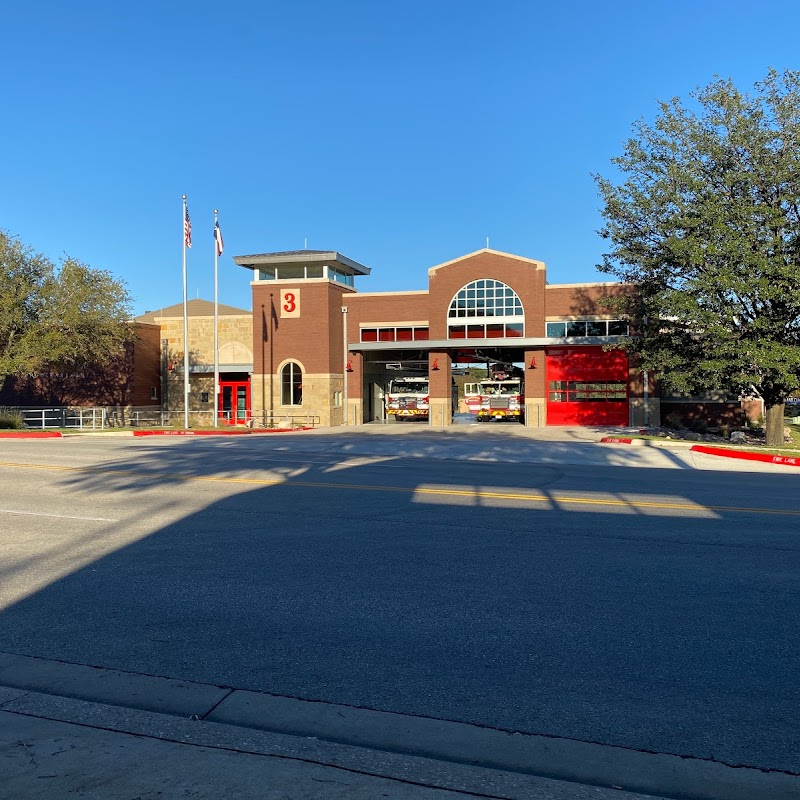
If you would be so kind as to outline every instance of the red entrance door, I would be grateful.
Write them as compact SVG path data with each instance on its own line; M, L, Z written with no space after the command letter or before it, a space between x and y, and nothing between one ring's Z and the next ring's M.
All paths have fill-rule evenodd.
M629 411L627 390L628 374L628 362L626 354L619 350L604 351L600 346L590 347L554 348L546 350L547 406L547 425L581 425L624 426L629 424Z
M250 388L249 381L220 381L220 388L218 414L221 421L229 425L245 424L251 419Z

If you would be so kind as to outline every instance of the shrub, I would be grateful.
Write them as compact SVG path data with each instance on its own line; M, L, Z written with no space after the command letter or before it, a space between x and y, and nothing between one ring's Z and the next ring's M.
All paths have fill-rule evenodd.
M0 429L21 429L25 427L22 414L18 411L14 409L4 408L0 408Z
M683 421L681 416L676 412L672 412L666 416L664 423L666 427L672 429L679 430L683 428Z
M698 418L691 421L689 427L693 431L702 434L708 433L708 425L705 420Z

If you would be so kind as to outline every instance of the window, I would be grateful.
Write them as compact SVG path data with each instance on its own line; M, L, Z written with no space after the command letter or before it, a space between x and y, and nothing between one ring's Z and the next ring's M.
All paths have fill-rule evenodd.
M334 391L333 402L334 407L338 407L342 406L342 399L343 395L342 391Z
M614 336L618 335L627 336L629 333L629 326L627 321L618 321L609 321L608 326L608 334Z
M550 338L566 338L618 336L627 336L629 332L628 322L621 320L576 320L561 322L546 322L546 336Z
M621 402L627 399L626 383L618 381L604 382L550 381L548 398L550 402Z
M448 338L501 338L524 335L524 313L522 303L516 292L502 282L491 279L481 279L468 284L458 291L452 300L448 310L448 320L452 323L448 327ZM473 324L465 327L461 320L478 322L477 318L497 320L490 324Z
M604 321L586 321L586 336L603 336L607 335L607 322L603 320Z
M155 400L159 399L158 398L158 391L157 387L151 387L151 390L150 399Z
M294 362L289 362L281 368L281 404L285 406L302 406L302 370L300 366Z
M572 321L567 323L567 337L582 337L586 336L586 321Z
M419 327L404 326L400 327L372 328L360 328L360 342L387 342L421 340L428 340L429 336L429 331L428 327Z

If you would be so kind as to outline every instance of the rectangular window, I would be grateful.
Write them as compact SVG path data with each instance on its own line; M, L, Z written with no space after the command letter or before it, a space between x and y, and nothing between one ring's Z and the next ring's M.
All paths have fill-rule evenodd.
M566 337L584 337L586 334L586 323L583 321L573 321L567 323Z
M456 339L462 339L466 338L466 327L463 325L449 325L449 338Z
M614 336L627 336L629 332L629 326L627 321L622 321L617 320L608 322L608 334Z
M488 324L486 327L486 338L504 338L505 333L504 329L504 325L500 324Z
M411 341L413 338L413 331L411 327L398 327L396 330L396 341Z
M275 269L274 267L263 267L259 269L259 280L275 280L276 276Z
M467 325L467 338L486 338L484 325Z
M413 336L414 340L429 340L429 329L426 327L418 327L414 329Z
M306 265L306 278L320 278L324 277L323 272L323 265Z
M157 387L151 387L151 392L150 399L157 400L158 398L158 391Z
M546 336L553 338L562 338L566 336L566 322L548 322L546 325Z
M380 328L378 331L378 340L382 342L391 341L395 341L395 328Z
M292 280L305 278L305 267L303 266L280 265L277 269L277 276L279 280L289 279Z
M607 336L607 325L606 321L588 321L586 324L586 336Z
M506 324L505 328L506 330L506 336L510 338L521 337L524 335L524 328L523 324L514 323L512 324Z
M340 407L342 404L342 393L343 392L339 391L334 392L333 403L335 407Z
M378 333L376 328L362 328L361 331L361 342L374 342L378 340Z

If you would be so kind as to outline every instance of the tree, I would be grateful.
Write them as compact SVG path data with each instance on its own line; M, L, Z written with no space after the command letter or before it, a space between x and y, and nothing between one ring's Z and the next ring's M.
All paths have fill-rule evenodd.
M0 388L9 375L30 373L40 366L35 355L38 324L44 312L44 298L42 290L45 282L52 274L52 265L45 257L32 251L18 240L0 232Z
M49 259L21 243L18 239L0 231L0 389L8 376L35 376L46 370L67 373L93 368L121 355L127 342L132 341L134 330L130 322L129 296L125 286L107 271L92 268L67 256L58 270Z
M667 385L693 393L712 388L763 397L766 409L767 445L782 445L784 400L800 387L800 84L800 72L769 73L751 95L738 90L730 80L719 79L693 93L694 107L686 108L678 98L662 103L655 123L637 122L621 156L613 159L623 178L617 183L595 175L604 204L601 236L612 245L599 268L636 287L637 291L616 301L617 307L630 316L639 334L626 345L640 357L643 368L656 370Z

